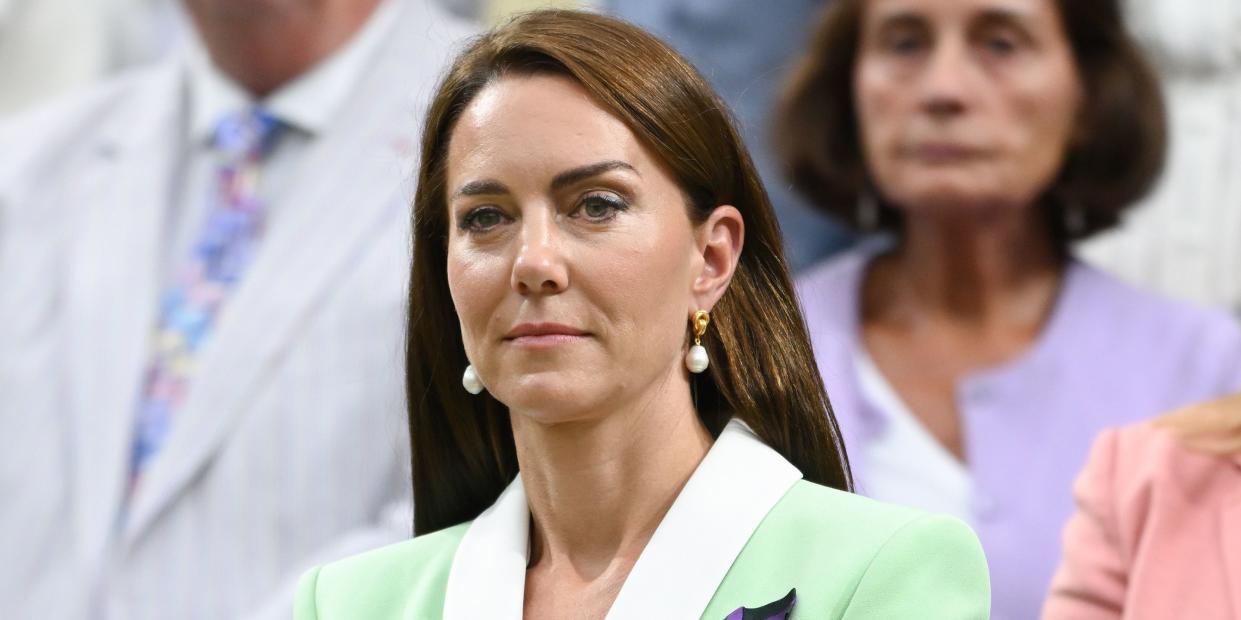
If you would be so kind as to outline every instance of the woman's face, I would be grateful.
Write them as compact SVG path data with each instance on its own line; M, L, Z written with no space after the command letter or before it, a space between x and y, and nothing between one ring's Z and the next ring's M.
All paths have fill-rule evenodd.
M721 206L703 226L691 225L684 195L674 180L622 122L597 105L577 82L556 75L506 76L488 86L465 108L450 137L446 174L450 233L447 256L448 283L460 321L466 353L491 394L515 412L549 423L583 419L594 412L641 403L659 390L687 383L682 358L689 317L696 308L709 309L722 293L733 268L711 257L722 209L726 220L737 210Z
M858 60L854 75L855 104L867 169L884 198L905 210L937 209L1020 208L1030 205L1056 178L1074 133L1081 94L1074 58L1053 0L865 0Z

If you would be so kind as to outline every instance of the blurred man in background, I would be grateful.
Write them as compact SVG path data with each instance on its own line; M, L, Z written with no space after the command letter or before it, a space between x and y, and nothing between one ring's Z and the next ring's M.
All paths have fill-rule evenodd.
M423 101L454 43L469 30L425 0L185 0L198 37L168 62L0 126L0 472L0 556L0 595L7 618L203 618L288 617L295 580L303 567L409 536L408 451L400 364L409 251L409 186Z

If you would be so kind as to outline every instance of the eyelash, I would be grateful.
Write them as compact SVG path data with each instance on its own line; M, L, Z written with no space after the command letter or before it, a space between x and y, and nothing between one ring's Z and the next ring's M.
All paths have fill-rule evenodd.
M1015 37L1004 34L992 34L985 38L985 44L990 52L1003 55L1011 54L1017 50L1018 43Z
M615 218L617 214L628 209L629 205L620 197L612 194L600 193L584 195L578 205L569 214L570 217L580 217L580 214L584 215L584 210L586 206L592 202L604 203L609 209L609 212L604 216L593 218L587 215L586 219L592 222L600 223L609 221Z
M629 208L629 204L619 197L610 194L596 193L583 196L578 205L567 215L574 218L584 217L588 221L594 223L602 223L610 221L615 218L617 214ZM501 223L512 219L498 208L493 206L483 206L471 210L461 217L457 227L464 231L474 233L485 233ZM584 213L584 208L591 203L603 203L609 210L605 216L592 217ZM478 225L479 218L491 214L500 216L500 223L484 228Z
M493 206L483 206L471 210L461 217L458 226L463 231L474 233L484 233L489 231L492 227L484 229L478 227L477 223L479 216L495 213L501 218L501 222L510 218L499 209Z
M901 55L910 54L919 51L924 45L922 37L914 34L902 34L889 37L884 43L885 48L889 51Z

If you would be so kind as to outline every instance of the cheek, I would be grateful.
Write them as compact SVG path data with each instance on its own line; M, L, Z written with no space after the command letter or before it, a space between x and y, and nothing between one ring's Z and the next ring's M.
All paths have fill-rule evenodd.
M683 236L671 231L657 229L655 233L642 236L640 241L620 246L610 251L594 253L596 258L585 261L579 279L584 285L587 280L617 333L614 341L628 350L616 352L621 356L634 361L654 355L662 356L680 347L679 338L688 317L690 256L688 249L689 232L685 231Z
M895 86L885 70L870 63L861 63L854 77L854 108L857 121L859 143L865 163L873 174L882 177L891 163L899 126L905 114L900 95L900 89Z
M1064 163L1064 159L1069 148L1076 121L1077 100L1071 92L1044 90L1024 94L1016 99L1012 116L1006 123L1014 135L1010 143L1013 165L1009 181L1015 184L1031 186L1028 193L1036 194L1054 182Z
M449 288L461 325L463 342L468 353L475 354L479 342L484 340L489 321L494 316L506 290L508 279L502 260L496 257L465 251L456 251L450 246L447 263L447 272Z

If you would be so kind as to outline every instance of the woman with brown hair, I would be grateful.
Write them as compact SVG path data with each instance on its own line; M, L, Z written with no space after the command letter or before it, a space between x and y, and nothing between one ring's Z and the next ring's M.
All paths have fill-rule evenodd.
M1071 484L1096 434L1104 429L1241 388L1241 333L1229 318L1139 292L1073 258L1072 243L1117 224L1121 213L1152 186L1164 158L1165 122L1158 84L1123 26L1117 0L836 0L828 11L786 95L777 136L795 187L862 230L880 233L851 252L807 271L797 283L809 329L863 495L958 516L976 527L991 566L996 619L1036 617L1059 557L1060 526L1072 511Z
M696 72L668 47L631 25L594 14L548 11L527 14L477 40L454 63L428 111L414 212L415 228L407 366L417 538L314 570L303 581L297 603L300 618L760 618L888 617L985 618L990 604L985 563L973 533L956 521L852 496L848 466L789 280L771 207L724 107Z

